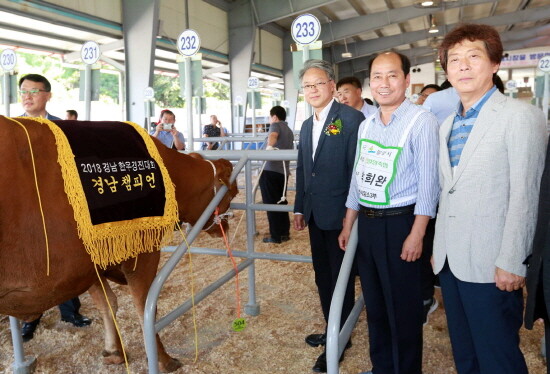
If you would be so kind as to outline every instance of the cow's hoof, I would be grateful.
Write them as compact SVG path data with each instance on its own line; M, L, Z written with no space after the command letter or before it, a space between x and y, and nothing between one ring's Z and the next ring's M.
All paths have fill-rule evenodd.
M124 358L122 354L118 351L111 352L104 350L102 352L103 359L103 363L107 365L116 365L124 363Z
M175 371L182 366L181 362L178 360L173 358L169 358L171 359L166 363L159 363L160 371L164 373L173 372Z

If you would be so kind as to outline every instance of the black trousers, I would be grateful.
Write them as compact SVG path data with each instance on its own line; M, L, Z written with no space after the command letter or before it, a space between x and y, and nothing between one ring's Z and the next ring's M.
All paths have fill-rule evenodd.
M282 196L285 184L285 179L283 174L276 172L265 170L261 174L259 182L262 198L264 204L277 204L280 200ZM289 237L290 221L288 212L267 212L270 233L271 237L277 240L280 240L282 236ZM287 201L280 203L280 205L288 205Z
M423 242L423 250L421 258L422 264L422 294L423 300L427 300L433 298L434 294L434 288L436 277L433 271L431 263L431 259L433 252L433 245L435 233L435 228L436 218L429 220L426 230Z
M78 297L69 300L63 303L58 305L58 307L60 311L61 317L71 317L75 314L79 313L80 308L81 304ZM29 323L31 323L35 325L38 325L42 316L41 314L41 316L34 320Z
M328 323L329 314L332 297L345 252L339 248L338 239L341 230L323 230L318 228L312 215L308 223L313 265L315 274L315 281L317 286L323 313L326 322ZM355 277L352 273L348 282L344 299L341 317L341 327L343 326L351 311L354 305L355 299Z
M380 218L368 218L359 212L358 221L358 233L357 262L366 306L370 348L370 355L374 373L387 374L422 374L422 368L423 324L422 271L422 261L406 262L400 258L403 243L409 234L415 218L413 214Z

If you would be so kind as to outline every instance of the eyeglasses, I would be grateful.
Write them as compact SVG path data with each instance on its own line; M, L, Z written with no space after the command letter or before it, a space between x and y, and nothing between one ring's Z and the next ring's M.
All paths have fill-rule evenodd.
M26 91L24 90L20 90L19 93L20 96L24 96L29 95L33 97L37 96L40 92L49 92L49 91L41 89L33 89Z
M315 83L315 84L304 85L301 87L303 91L309 91L314 89L318 89L322 87L326 84L332 80L327 80L329 81Z

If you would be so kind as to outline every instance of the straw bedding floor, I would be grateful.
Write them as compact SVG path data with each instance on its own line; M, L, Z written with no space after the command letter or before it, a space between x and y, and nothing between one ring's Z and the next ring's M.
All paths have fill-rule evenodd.
M236 284L234 279L196 306L196 318L189 312L160 334L170 354L181 360L184 366L176 373L210 374L309 373L316 358L321 352L321 348L311 348L304 343L304 337L309 333L322 331L323 325L311 264L264 261L256 261L257 297L261 310L260 315L255 317L246 316L247 328L240 332L233 332L230 325L237 314ZM100 354L103 344L103 329L99 314L93 306L89 294L81 296L83 314L93 318L93 323L90 327L78 329L60 321L57 307L46 311L33 341L25 344L26 354L38 356L37 373L126 373L124 366L103 366ZM233 268L228 257L194 255L190 262L188 258L180 264L163 291L159 305L160 314L164 314L190 297L192 282L195 292ZM435 292L441 306L430 317L430 322L424 329L424 374L455 373L446 326L445 314L440 291ZM115 286L120 308L117 317L130 362L130 373L147 373L147 367L141 331L134 308L124 287ZM370 369L365 313L363 313L353 335L353 347L346 352L346 357L340 366L342 374L355 373ZM257 213L259 235L256 240L257 251L309 255L307 232L291 232L292 240L280 245L261 243L261 237L267 233L266 213ZM545 364L540 355L540 340L544 331L539 322L533 332L522 329L522 347L532 374L545 374ZM0 315L0 373L11 373L12 351L8 318ZM222 248L222 240L201 236L193 245ZM240 275L240 292L243 308L247 301L247 270ZM232 247L243 251L245 240L244 227L240 227ZM197 326L198 356L195 361L194 322ZM237 213L232 223L234 230L241 213ZM176 233L173 240L180 241L182 237ZM168 254L162 254L162 262L166 261Z

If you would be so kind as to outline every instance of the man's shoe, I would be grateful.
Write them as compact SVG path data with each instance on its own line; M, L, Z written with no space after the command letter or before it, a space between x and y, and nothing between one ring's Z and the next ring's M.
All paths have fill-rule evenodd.
M327 372L326 354L325 350L317 359L313 367L312 366L312 371L320 373L324 373Z
M317 359L314 366L312 368L313 371L323 373L327 372L326 351L324 351ZM344 358L345 351L345 349L339 359L339 362L342 362Z
M29 322L24 322L21 330L22 338L23 342L27 342L33 339L35 330L38 325L40 321L40 317L39 319Z
M432 298L425 300L424 300L423 321L423 325L425 326L428 322L428 318L429 314L433 313L438 307L438 303L437 299L436 299L432 297Z
M326 344L326 334L310 334L305 338L305 342L309 345L313 347L316 347L320 345L323 346Z
M83 316L78 313L76 313L70 316L62 316L61 320L72 324L76 327L82 327L90 325L92 321L87 317Z
M266 237L262 239L263 243L271 243L280 244L283 242L280 240L278 240L270 236L271 237Z

